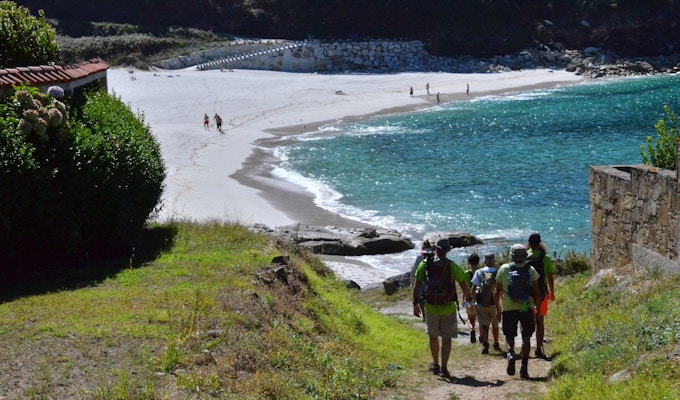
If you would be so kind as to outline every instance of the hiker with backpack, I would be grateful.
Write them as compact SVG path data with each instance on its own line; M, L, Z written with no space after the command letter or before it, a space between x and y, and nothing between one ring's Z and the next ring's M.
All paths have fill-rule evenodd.
M498 269L496 277L496 290L495 299L497 312L501 312L502 304L502 328L507 344L507 372L510 376L515 374L515 362L521 358L520 377L528 380L528 363L531 347L531 337L535 330L535 305L539 304L540 296L538 285L538 272L530 265L526 263L528 253L523 244L514 244L510 250L511 262L504 264ZM522 344L520 358L514 351L515 341L518 331L518 323L521 327Z
M410 278L411 286L414 285L416 280L415 275L417 269L420 263L428 256L434 252L434 246L430 242L429 238L424 238L421 244L421 251L417 256L411 271ZM423 321L425 321L424 302L423 294L424 290L424 285L421 285L419 296L419 305L422 315Z
M495 266L495 254L489 253L485 255L484 262L485 266L475 271L471 281L471 292L475 298L475 302L480 329L480 341L483 347L482 354L489 354L489 326L491 325L493 340L493 349L498 352L502 352L499 342L499 331L498 316L501 312L497 311L495 299L497 270Z
M538 311L535 318L536 322L536 340L537 344L535 354L536 358L547 358L543 348L543 344L545 332L545 325L544 321L548 311L548 303L555 300L554 291L554 276L555 268L549 256L547 256L547 248L541 241L540 233L533 233L529 236L528 243L528 258L533 266L537 271L539 275L538 283L540 295L540 301L538 304Z
M465 268L466 284L469 286L467 287L472 288L472 279L479 266L480 259L478 254L473 253L468 256L467 262L468 261L466 269ZM476 333L475 329L477 317L477 311L474 302L473 302L467 307L466 311L468 318L467 324L470 332L470 343L476 343ZM471 289L471 293L474 294L474 291Z
M457 336L457 296L455 282L459 284L467 303L472 301L469 289L465 281L465 274L462 268L455 263L447 259L446 255L451 248L448 238L441 238L436 241L434 254L427 257L420 263L416 271L416 279L413 289L413 297L414 315L420 318L422 311L425 311L427 331L432 361L427 368L435 375L440 375L446 379L453 379L447 367L453 338ZM420 308L419 301L420 287L424 285L423 297L425 301L424 310ZM441 337L441 346L438 338Z

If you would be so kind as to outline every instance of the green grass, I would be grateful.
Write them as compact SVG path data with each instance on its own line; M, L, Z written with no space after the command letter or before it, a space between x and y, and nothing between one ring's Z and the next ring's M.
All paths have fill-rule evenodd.
M29 398L173 399L177 398L302 399L370 399L399 386L400 376L411 369L414 362L425 363L423 333L396 319L384 317L353 296L319 260L287 244L250 232L240 225L175 223L162 229L174 235L151 244L164 250L146 248L147 244L140 243L132 259L119 261L117 268L108 265L106 277L80 285L47 291L26 290L30 294L14 296L0 305L0 392ZM276 280L271 262L275 256L288 256L287 283ZM157 254L152 261L142 254Z
M589 273L579 275L567 280L559 287L557 303L546 321L551 336L555 338L552 350L561 355L555 360L551 373L556 378L549 388L547 399L575 399L580 398L613 400L637 398L650 399L680 399L680 287L680 275L647 271L619 271L622 282L611 276L602 280L598 285L584 289L591 277Z

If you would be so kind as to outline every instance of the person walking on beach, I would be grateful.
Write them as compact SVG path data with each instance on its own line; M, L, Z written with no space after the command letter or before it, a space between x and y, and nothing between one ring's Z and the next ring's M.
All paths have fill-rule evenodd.
M543 346L545 331L545 317L548 312L548 303L555 300L554 289L554 274L555 268L549 256L547 256L547 248L541 241L540 233L532 233L529 237L527 247L529 248L528 253L528 259L539 275L538 285L539 287L540 297L535 318L536 322L536 349L535 354L536 358L545 358L546 356Z
M215 123L218 131L221 132L222 132L222 118L216 113L214 116Z
M416 270L416 279L413 289L413 297L414 315L419 318L422 312L419 303L420 286L424 285L425 313L429 345L432 361L428 366L428 370L447 379L453 379L447 366L451 351L452 338L457 337L457 327L456 294L455 281L459 284L468 304L472 300L468 287L465 281L465 273L460 266L446 258L446 255L451 248L448 238L439 238L435 244L435 253L421 261ZM438 338L441 337L441 346Z
M411 85L410 89L410 93L409 91L410 97L413 97L414 91L413 93L413 88Z
M472 279L475 273L479 268L480 257L477 253L473 253L468 256L467 262L468 261L465 271L466 284L470 287L472 287ZM476 333L475 328L477 316L477 311L474 303L471 303L466 309L468 320L467 324L470 331L470 336L469 338L471 343L476 343ZM471 289L471 293L475 293Z
M495 298L496 286L496 278L497 270L495 266L495 254L489 253L485 255L484 262L485 266L475 271L471 281L471 292L475 298L477 314L480 330L480 335L479 339L483 347L482 354L489 354L489 327L491 324L493 340L493 347L495 351L501 352L499 341L499 331L498 316L501 314L500 305L496 306Z
M430 95L430 86L429 82L427 83L426 84L426 91L427 95Z
M515 374L515 362L521 358L520 378L529 379L528 362L531 345L531 337L535 330L535 304L538 304L540 296L538 285L538 272L532 267L526 264L528 253L524 245L516 244L511 247L510 254L512 262L503 265L498 269L496 279L496 292L495 301L497 305L502 304L502 328L507 344L507 373L511 376ZM520 357L516 355L514 350L516 337L518 332L518 323L521 327L522 343Z
M210 119L208 115L206 114L204 114L203 121L204 129L208 130L209 129L209 125Z
M440 95L438 91L436 95L437 103L438 105L440 102Z
M419 265L427 256L431 255L434 251L434 246L430 242L428 238L424 238L421 244L421 251L417 256L413 266L412 265L410 280L411 282L411 286L414 286L416 281L416 272ZM424 292L424 285L421 285L418 298L420 310L421 310L423 321L425 321L424 300L423 294Z
M470 94L470 85L468 84L466 84L466 93L468 97Z

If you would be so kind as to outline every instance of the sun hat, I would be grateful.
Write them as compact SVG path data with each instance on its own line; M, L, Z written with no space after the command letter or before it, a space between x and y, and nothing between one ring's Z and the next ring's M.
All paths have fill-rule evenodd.
M483 257L485 257L484 259L485 265L493 265L493 264L495 261L495 254L493 253L488 253Z
M529 237L528 241L531 246L535 246L541 243L541 238L539 233L532 233Z
M451 246L448 238L441 238L436 241L435 247L441 250L446 253L447 252L451 249Z
M511 247L510 252L510 256L514 262L524 262L526 259L528 254L526 249L524 245L520 244L515 244Z

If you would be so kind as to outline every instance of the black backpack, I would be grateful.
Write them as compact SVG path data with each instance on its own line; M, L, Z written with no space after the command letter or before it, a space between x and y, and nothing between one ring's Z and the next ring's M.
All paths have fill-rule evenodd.
M514 301L521 302L529 301L528 300L531 294L531 277L528 266L525 265L523 268L518 268L513 261L510 265L510 273L508 279L508 294Z
M486 307L491 306L495 304L494 295L494 291L496 284L496 277L497 271L494 269L493 273L488 266L479 270L481 275L480 284L477 288L476 299L477 304Z
M527 258L526 263L527 266L532 266L538 272L539 276L538 283L541 299L543 299L547 293L548 287L546 279L546 275L544 265L544 259L546 255L545 251L540 250L537 258L534 258L533 254Z
M426 274L424 283L425 287L423 297L427 303L436 305L447 304L457 301L457 296L451 273L450 262L448 259L433 261L431 257L426 260Z

